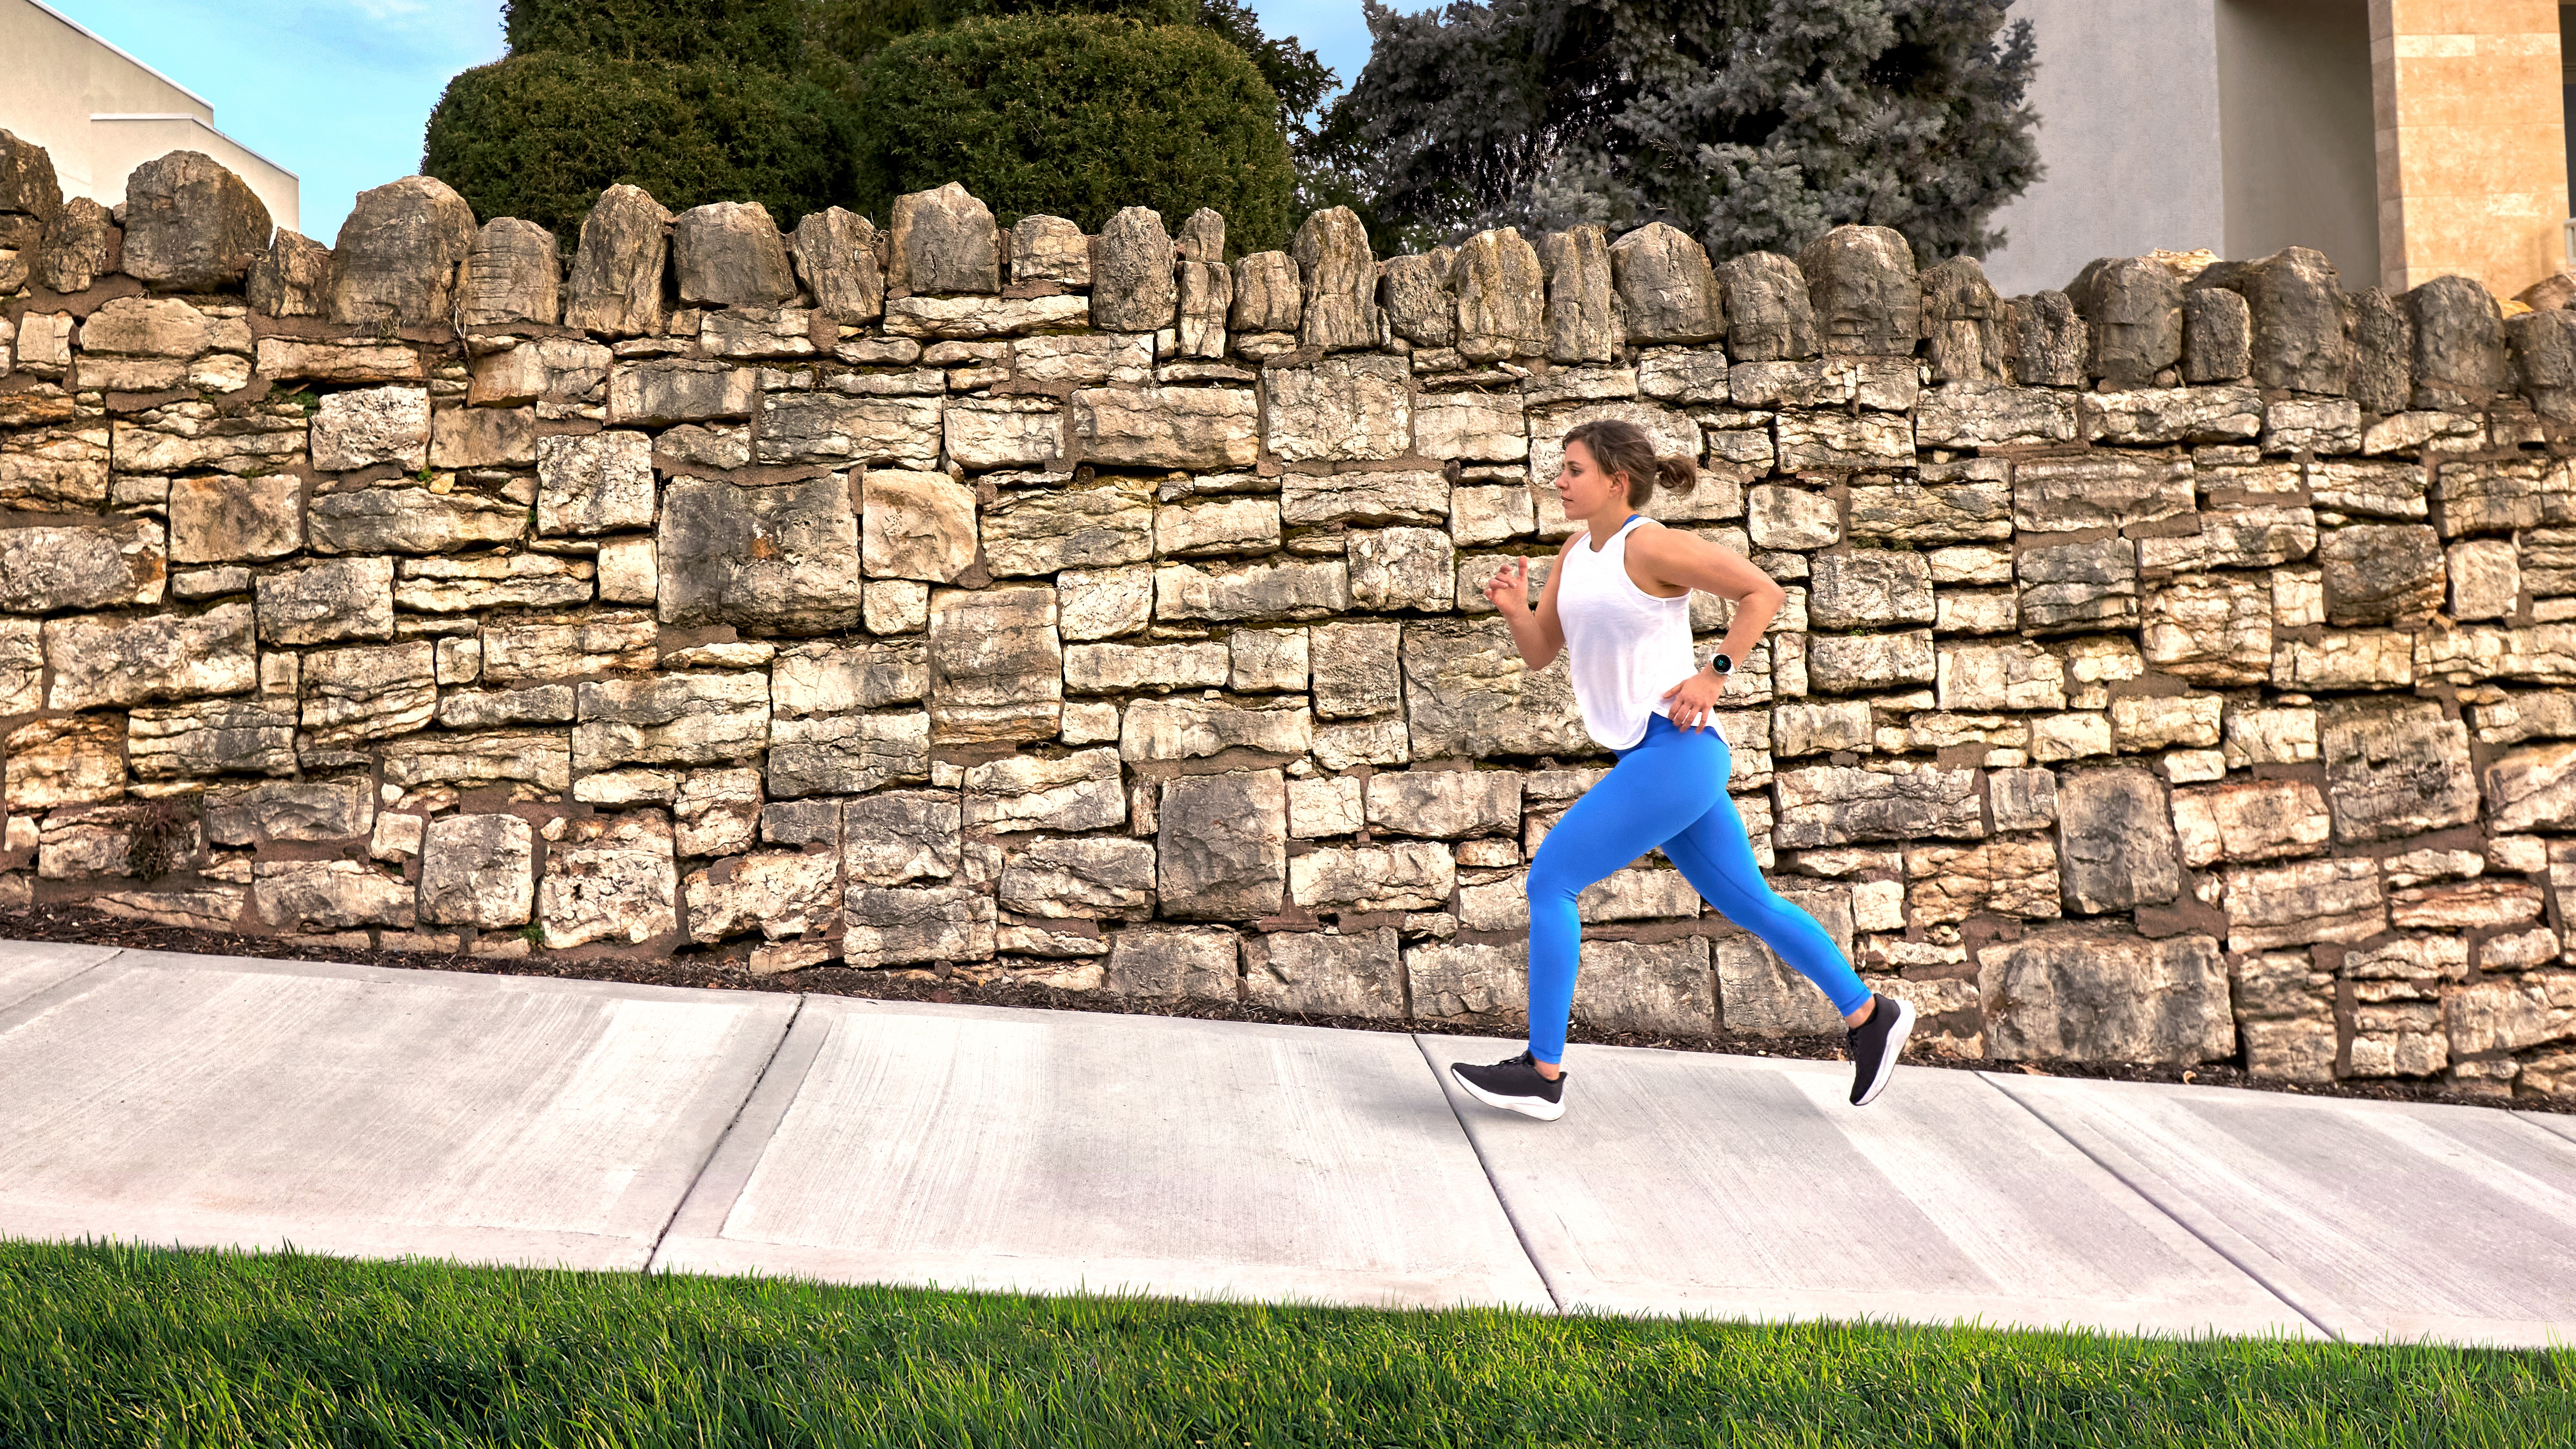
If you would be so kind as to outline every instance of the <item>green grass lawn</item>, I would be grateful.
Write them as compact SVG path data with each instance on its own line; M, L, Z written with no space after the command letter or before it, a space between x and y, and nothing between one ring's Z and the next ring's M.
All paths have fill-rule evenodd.
M1946 1445L2551 1445L2576 1436L2576 1355L1832 1325L1778 1327L1549 1317L1494 1311L1376 1312L1111 1299L1043 1299L812 1285L0 1242L0 1445L1232 1445L1923 1444Z

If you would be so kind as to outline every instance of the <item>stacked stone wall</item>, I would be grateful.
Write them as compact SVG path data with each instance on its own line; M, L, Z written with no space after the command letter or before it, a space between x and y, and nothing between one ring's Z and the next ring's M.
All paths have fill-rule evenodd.
M696 953L775 973L831 962L1335 1014L1509 1024L1521 1004L1527 855L1608 762L1580 728L1562 666L1526 671L1483 595L1494 571L1530 558L1535 586L1568 530L1545 485L1574 423L1626 417L1701 466L1698 486L1647 511L1751 556L1790 598L1724 702L1734 801L1773 877L1954 1052L2036 1060L2226 1061L2291 1079L2415 1077L2496 1093L2576 1091L2576 314L2495 300L2465 280L2347 294L2321 257L2108 259L2058 293L2000 299L1971 260L1921 268L1892 231L1844 227L1799 255L1712 259L1674 229L1483 234L1429 255L1375 260L1347 211L1308 220L1290 252L1228 257L1222 217L1123 212L1096 237L1044 216L1004 228L956 186L902 199L887 229L832 211L781 234L757 206L666 210L614 188L570 247L416 177L362 195L335 248L277 233L237 181L185 152L142 169L123 207L60 199L40 150L0 140L0 753L7 809L0 904L74 900L171 924L379 947L518 955ZM1836 1028L1822 1000L1649 856L1589 892L1577 1017L1602 1028L1788 1036ZM1713 644L1727 606L1700 597L1692 627Z

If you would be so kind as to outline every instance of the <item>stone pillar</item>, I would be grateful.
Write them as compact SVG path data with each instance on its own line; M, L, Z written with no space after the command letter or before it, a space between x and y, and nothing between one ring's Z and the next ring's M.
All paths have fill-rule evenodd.
M2450 272L2475 277L2498 296L2510 296L2565 265L2561 226L2569 212L2558 7L2547 0L2371 0L2371 25L2383 285L2397 292Z

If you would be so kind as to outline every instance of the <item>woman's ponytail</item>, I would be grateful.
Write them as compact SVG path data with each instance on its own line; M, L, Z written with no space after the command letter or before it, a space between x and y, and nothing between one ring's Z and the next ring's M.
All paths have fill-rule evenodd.
M1655 461L1656 486L1664 492L1687 493L1695 490L1698 470L1694 460L1683 455L1659 456Z

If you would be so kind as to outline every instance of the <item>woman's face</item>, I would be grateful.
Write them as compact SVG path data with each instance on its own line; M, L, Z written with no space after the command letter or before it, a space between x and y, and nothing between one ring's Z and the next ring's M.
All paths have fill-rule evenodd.
M1561 468L1553 484L1559 494L1565 516L1571 519L1587 518L1616 503L1624 503L1624 485L1616 478L1602 473L1588 445L1580 440L1566 443Z

